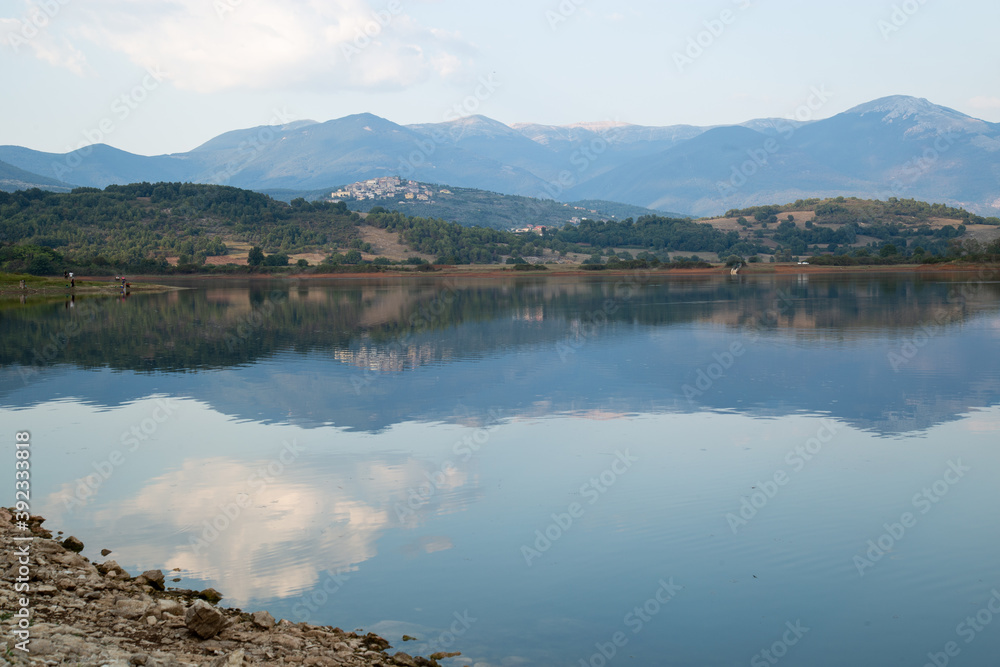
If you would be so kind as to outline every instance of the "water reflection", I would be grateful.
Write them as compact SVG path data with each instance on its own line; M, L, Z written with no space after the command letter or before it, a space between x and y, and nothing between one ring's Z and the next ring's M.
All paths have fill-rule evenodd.
M267 609L279 617L386 632L399 649L403 632L421 639L406 651L462 650L458 665L576 665L619 631L628 632L627 656L644 664L744 665L798 619L810 628L793 660L810 665L921 663L1000 579L991 512L996 505L1000 387L998 284L931 277L813 278L806 282L779 278L651 281L522 279L503 282L194 284L195 290L117 299L0 304L0 409L4 423L31 428L37 449L36 510L84 539L91 558L105 545L130 572L164 567L186 586L214 585L232 605ZM971 471L861 578L852 560L906 511L914 511L912 498L958 459ZM680 587L635 634L627 614L654 597L666 580ZM964 652L969 664L987 664L1000 647L985 634Z
M15 404L50 395L71 367L159 373L157 386L196 397L235 417L312 426L331 424L373 432L409 420L449 420L451 407L459 403L481 417L496 407L515 414L596 410L651 412L732 409L761 414L829 410L855 424L887 433L917 430L950 419L974 407L994 404L1000 392L996 357L981 353L1000 337L1000 283L930 276L814 277L809 280L743 277L736 279L664 280L522 280L450 283L443 281L213 285L121 302L86 298L68 314L47 304L3 308L0 324L0 397ZM87 383L87 399L104 404L139 398L128 375L112 390L102 381Z

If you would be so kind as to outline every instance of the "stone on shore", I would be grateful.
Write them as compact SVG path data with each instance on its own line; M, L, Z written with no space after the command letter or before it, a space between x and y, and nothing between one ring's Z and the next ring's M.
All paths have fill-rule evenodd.
M112 578L128 578L128 574L115 560L110 560L95 566L98 572L106 577L110 574Z
M226 656L222 656L210 663L209 667L244 667L245 651L241 649Z
M147 584L160 591L164 590L165 577L161 570L151 570L144 572L135 579L136 583L140 585Z
M258 611L251 615L252 622L258 627L262 629L269 630L275 626L275 620L271 614L265 611Z
M77 538L73 536L70 536L61 543L63 547L71 551L78 553L82 552L84 548L84 544Z
M195 595L200 598L210 603L215 604L222 600L223 596L213 588L207 588Z
M225 616L218 610L203 600L197 599L187 610L185 616L185 624L189 629L203 639L210 639L222 631L227 624Z
M14 536L32 535L32 592L30 653L15 648L8 638L2 666L71 665L130 667L250 667L254 665L276 667L441 667L436 661L403 653L391 658L386 652L389 642L373 633L363 636L330 626L319 626L283 620L276 624L268 612L248 613L236 608L216 608L197 597L222 598L216 591L162 590L155 588L163 573L150 569L134 579L113 560L97 565L63 545L62 538L51 539L51 533L42 527L43 517L32 517L27 531L14 527L10 510L0 507L0 542L9 543ZM0 610L17 609L20 595L10 586L0 586ZM0 551L0 572L10 572L21 565L14 550Z

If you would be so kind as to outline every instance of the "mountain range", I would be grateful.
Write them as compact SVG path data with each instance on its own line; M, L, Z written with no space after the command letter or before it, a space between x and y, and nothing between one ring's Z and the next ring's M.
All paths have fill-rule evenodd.
M989 123L919 98L892 95L824 119L807 122L762 118L737 125L705 127L685 125L651 127L612 122L556 126L523 123L510 126L480 115L442 123L401 125L371 114L359 114L325 122L301 121L279 126L264 126L227 132L186 153L155 156L137 155L99 144L66 154L45 153L18 146L0 146L0 189L37 185L49 189L147 181L182 181L225 184L256 190L315 190L393 174L424 182L566 201L597 199L701 216L715 215L730 209L814 197L912 198L955 205L985 215L1000 214L1000 123Z

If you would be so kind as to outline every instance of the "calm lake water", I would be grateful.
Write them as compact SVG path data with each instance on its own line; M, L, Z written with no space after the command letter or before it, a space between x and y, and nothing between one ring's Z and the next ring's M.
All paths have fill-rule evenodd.
M33 435L33 511L86 542L85 555L99 561L102 547L132 574L156 567L173 573L179 587L217 587L229 605L271 611L276 617L378 632L408 654L461 651L448 665L508 666L645 665L995 665L1000 651L1000 448L1000 285L995 277L915 275L830 277L447 280L335 282L189 282L185 291L127 298L0 302L0 418L8 435L27 428Z

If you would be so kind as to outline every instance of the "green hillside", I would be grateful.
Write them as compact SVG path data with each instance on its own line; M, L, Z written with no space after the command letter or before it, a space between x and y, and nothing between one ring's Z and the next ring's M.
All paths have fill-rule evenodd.
M251 191L224 186L171 183L112 185L103 190L82 187L63 194L34 189L12 193L0 193L0 243L6 244L1 259L24 266L7 266L6 270L28 270L33 260L39 273L58 256L78 266L129 267L133 271L154 271L167 269L167 256L178 256L198 266L209 257L227 255L229 243L257 245L272 254L307 248L333 248L347 246L358 237L359 216L342 205L296 201L291 206ZM28 256L16 248L29 246L40 250Z
M531 226L547 226L560 227L574 220L578 222L584 218L613 220L648 215L665 215L669 217L686 217L625 204L595 200L567 203L550 200L503 194L481 190L419 183L420 187L432 192L430 200L424 201L396 196L360 200L344 199L349 209L365 213L377 207L400 212L405 215L446 220L470 227L476 226L500 230L511 230ZM294 196L303 196L307 199L328 198L331 190L296 193L292 191L267 191L270 196L288 201Z
M587 266L654 266L676 259L676 253L699 253L737 261L791 260L811 256L815 262L881 264L972 259L993 261L1000 252L1000 219L976 216L962 210L910 200L868 201L855 199L803 200L783 206L765 206L730 211L728 217L702 221L656 215L606 221L583 218L578 224L553 225L541 232L516 233L373 207L364 218L341 203L295 199L286 204L256 192L223 186L170 183L141 183L104 189L78 188L67 194L36 190L0 194L0 271L56 274L69 267L95 273L248 270L237 264L283 268L293 253L312 256L297 268L303 270L322 262L320 269L380 270L392 264L418 264L424 261L404 253L418 253L440 264L469 264L551 262L566 257L588 257ZM375 256L374 237L397 244L403 253L394 260Z
M776 254L797 256L829 254L838 256L876 254L883 257L944 256L956 257L981 251L981 247L1000 238L1000 219L982 217L954 207L896 198L883 201L838 197L830 199L809 199L783 205L771 205L729 210L725 217L703 220L719 230L736 230L745 241L764 244Z

